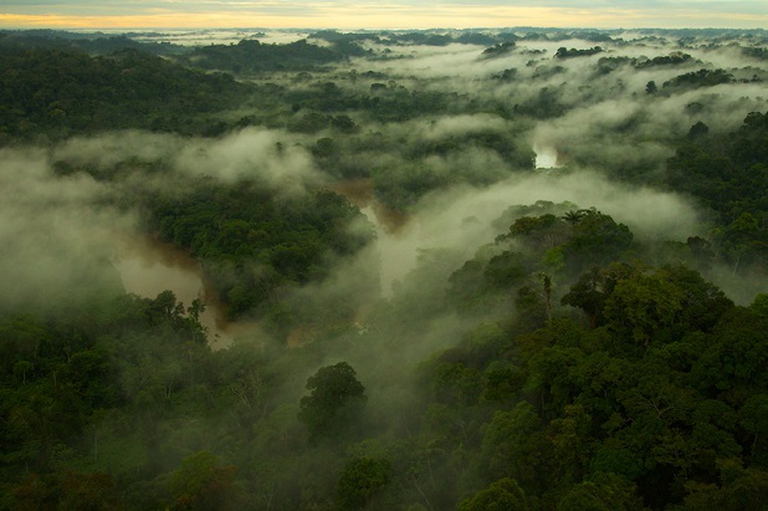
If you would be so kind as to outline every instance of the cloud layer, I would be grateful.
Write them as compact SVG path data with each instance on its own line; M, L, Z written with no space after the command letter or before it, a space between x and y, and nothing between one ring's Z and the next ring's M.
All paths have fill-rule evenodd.
M611 6L591 0L533 2L529 0L506 1L488 0L478 4L467 0L455 0L451 2L400 0L383 3L360 0L336 0L332 2L304 1L226 1L189 0L183 1L159 0L148 1L134 0L117 3L95 2L91 0L63 1L1 1L0 26L15 27L49 26L76 28L150 28L257 27L284 28L290 27L335 28L398 28L544 26L608 28L629 27L702 28L706 27L759 28L768 25L768 9L762 1L711 2L697 1L612 2Z

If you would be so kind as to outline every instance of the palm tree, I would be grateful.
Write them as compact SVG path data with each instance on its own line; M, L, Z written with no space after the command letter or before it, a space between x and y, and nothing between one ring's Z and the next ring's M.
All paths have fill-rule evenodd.
M568 223L572 226L574 226L579 223L582 218L585 214L585 210L572 210L565 213L562 218Z

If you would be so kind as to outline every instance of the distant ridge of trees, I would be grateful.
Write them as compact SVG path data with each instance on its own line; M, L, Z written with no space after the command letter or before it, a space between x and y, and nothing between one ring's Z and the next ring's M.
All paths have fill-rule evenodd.
M55 137L62 137L74 133L91 133L108 129L138 128L159 131L173 130L194 125L196 116L235 107L241 103L249 86L235 81L231 76L219 73L205 73L189 69L158 56L131 49L123 49L108 55L92 56L79 50L63 49L8 47L0 55L0 145L4 137L27 139L45 134Z

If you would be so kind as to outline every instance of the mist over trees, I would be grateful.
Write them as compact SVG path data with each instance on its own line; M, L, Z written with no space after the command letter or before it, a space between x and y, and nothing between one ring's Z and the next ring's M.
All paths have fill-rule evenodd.
M42 31L0 32L0 291L0 509L96 509L639 510L760 509L768 507L768 288L768 117L765 31L675 30L607 31L521 28L488 30L237 33L237 39L181 45L189 34L137 33L114 35ZM127 291L131 284L120 263L137 250L165 252L170 267L182 260L199 282L199 295L183 301L170 277L165 290L144 297Z

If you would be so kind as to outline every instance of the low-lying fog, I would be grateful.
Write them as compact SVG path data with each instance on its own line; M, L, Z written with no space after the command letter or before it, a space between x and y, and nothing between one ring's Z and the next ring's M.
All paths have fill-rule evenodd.
M524 116L514 122L492 112L428 115L402 123L369 121L364 112L348 112L359 125L358 135L347 138L324 132L308 135L250 127L216 139L187 139L170 135L130 132L72 139L53 148L33 147L0 150L0 239L2 254L0 276L10 290L3 300L20 303L47 292L59 296L76 279L83 260L114 260L126 290L149 298L169 287L185 304L202 297L207 303L206 325L226 345L234 335L227 325L216 321L217 307L205 290L198 264L185 255L147 239L137 239L136 213L110 207L107 199L140 182L142 187L173 187L177 184L135 173L118 183L98 182L81 172L61 177L53 171L54 160L104 168L131 161L169 161L174 175L215 176L230 182L255 174L283 193L297 195L314 186L331 186L357 205L377 229L378 237L367 271L379 273L383 296L391 295L394 284L407 278L421 252L435 248L451 248L468 257L498 234L491 225L511 204L532 204L538 200L569 201L583 208L594 207L628 225L638 237L684 241L689 236L705 236L709 227L688 199L652 187L623 184L616 176L626 177L639 168L653 176L673 153L673 141L700 120L716 132L735 129L749 112L767 108L764 84L741 82L656 95L646 94L646 84L654 80L658 86L685 71L715 66L749 67L759 76L768 78L764 63L744 57L732 48L682 48L699 60L681 67L660 66L637 69L625 62L602 74L596 70L600 58L625 56L654 58L678 51L669 41L645 40L638 44L605 44L605 53L559 61L552 58L558 47L590 48L596 44L574 41L521 41L513 52L496 58L484 58L480 46L402 47L371 44L376 58L384 48L393 50L387 58L355 59L341 67L381 73L412 90L455 92L459 102L495 105L503 97L510 110L541 98L543 88L550 92L547 101L561 104L564 112L536 120ZM505 168L510 177L484 187L461 184L427 194L405 213L390 210L374 198L371 181L339 181L321 171L310 150L323 135L335 136L340 147L353 152L339 156L363 164L407 167L418 144L461 137L479 130L506 135L517 133L514 138L535 151L535 170L521 173ZM463 172L487 172L488 165L508 165L496 152L469 148L442 159L434 157L421 163L440 172L453 172L459 163ZM157 37L176 42L212 42L250 34L171 33ZM503 81L493 75L515 68L517 77ZM362 81L341 87L369 87ZM279 33L274 42L297 34Z
M84 254L112 259L127 291L150 298L169 288L187 305L197 298L203 299L208 307L204 323L223 345L231 341L233 331L217 317L217 306L205 289L199 264L182 251L136 235L135 215L100 205L101 200L115 193L120 184L96 181L83 173L60 177L54 173L49 155L60 158L76 152L80 163L104 164L102 148L109 147L111 155L132 154L131 145L139 143L146 155L152 155L151 147L165 146L163 157L168 157L168 136L136 133L74 141L52 152L39 148L0 151L4 167L2 178L3 201L0 207L0 236L5 252L0 271L19 290L50 291L60 285L62 294L72 280L60 276L74 274ZM492 242L497 233L491 225L511 204L530 204L538 200L570 201L582 207L595 207L629 225L638 236L653 236L662 232L666 238L682 240L701 231L694 208L680 197L656 190L618 184L597 173L585 170L577 172L542 171L531 174L519 174L485 188L461 186L427 195L407 215L391 211L376 200L368 182L338 183L334 188L360 207L376 228L378 237L374 247L379 263L367 270L380 273L383 295L390 295L393 284L408 277L421 251L437 248L457 249L469 259L481 245ZM249 129L214 141L187 141L170 154L178 162L186 162L190 149L203 147L217 158L199 158L193 172L232 179L232 169L252 168L252 172L287 173L279 164L254 166L255 153L232 148L263 148L262 139L274 140L286 134ZM302 157L288 155L283 162L300 162L301 172L294 172L284 186L296 193L298 178L315 184L317 173ZM539 167L557 166L556 150L546 148L538 157ZM167 186L158 180L150 186ZM89 149L95 155L89 160Z

